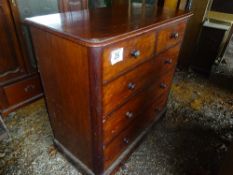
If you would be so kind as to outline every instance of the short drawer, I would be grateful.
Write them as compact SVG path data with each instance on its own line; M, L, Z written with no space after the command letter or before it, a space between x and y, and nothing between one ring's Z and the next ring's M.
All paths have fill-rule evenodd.
M110 80L118 75L134 66L138 65L139 64L145 60L151 58L154 52L155 42L155 33L153 32L151 33L142 35L138 37L124 41L114 45L109 46L104 49L103 58L103 81L106 82Z
M42 93L42 90L39 77L37 76L35 76L28 79L21 81L15 83L4 87L4 92L7 98L8 104L10 106L17 104L33 97Z
M173 71L169 72L159 79L153 85L130 100L124 105L114 112L105 118L103 126L104 134L104 144L108 144L112 140L124 129L134 120L149 106L151 106L155 99L156 99L162 95L165 97L167 96L167 93L170 87L171 82L173 74Z
M108 114L110 112L115 108L123 103L131 96L135 94L141 90L142 89L148 86L154 82L163 74L169 71L170 70L175 68L180 47L180 44L175 47L170 49L162 54L161 54L153 59L146 62L135 69L124 75L107 84L103 87L103 110L104 114Z
M178 43L182 41L184 36L186 26L186 22L182 22L168 27L166 28L161 29L158 34L158 41L156 51L158 53Z
M110 164L129 146L144 129L150 126L153 122L157 120L156 117L158 117L158 114L160 114L164 108L166 104L167 96L167 94L162 95L162 96L155 100L155 102L151 104L138 116L136 120L133 120L129 126L115 138L114 139L111 143L104 148L104 166L106 170Z
M148 107L144 114L145 114L146 117L147 115L147 121L150 122L154 121L158 119L157 117L165 108L167 102L168 96L168 94L164 94L160 96L161 97L156 98L154 102L151 104L152 105Z

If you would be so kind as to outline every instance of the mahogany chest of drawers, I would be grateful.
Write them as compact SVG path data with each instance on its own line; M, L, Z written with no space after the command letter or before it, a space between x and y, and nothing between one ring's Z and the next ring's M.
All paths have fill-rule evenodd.
M118 11L111 8L104 8L93 10L76 11L31 18L26 21L30 27L39 69L45 94L50 121L54 135L54 143L62 153L76 165L80 167L88 174L111 174L125 158L129 155L156 120L164 113L169 92L177 60L187 21L191 14L183 11L174 11L167 9L153 8L148 7L139 13L125 7Z

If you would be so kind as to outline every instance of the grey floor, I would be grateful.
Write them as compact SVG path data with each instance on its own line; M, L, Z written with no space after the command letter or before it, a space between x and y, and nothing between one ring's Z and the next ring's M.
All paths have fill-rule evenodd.
M177 72L171 92L168 105L168 110L166 116L155 125L147 137L117 173L119 175L183 175L213 175L217 173L228 148L233 139L233 98L232 91L219 87L212 83L192 73ZM80 174L54 147L52 141L52 134L44 102L42 99L11 114L6 120L6 124L9 129L11 137L0 142L0 174L11 175L75 175Z

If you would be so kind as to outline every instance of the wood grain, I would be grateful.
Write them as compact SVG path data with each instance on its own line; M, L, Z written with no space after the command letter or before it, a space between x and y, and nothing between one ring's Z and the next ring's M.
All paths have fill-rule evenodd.
M5 49L1 49L0 56L0 84L10 79L24 75L26 72L24 65L22 54L20 49L19 40L18 40L15 28L13 19L11 13L10 7L7 0L1 0L0 3L0 45L5 47L3 48Z
M110 80L114 77L115 77L124 71L131 69L135 66L152 57L153 53L154 53L155 37L155 33L153 32L130 40L128 41L121 42L113 45L107 46L109 47L104 48L103 59L103 81L106 82ZM111 55L112 51L122 48L123 48L123 60L113 65L112 66L111 59ZM140 55L137 57L132 56L132 53L136 51L140 51Z
M152 84L162 75L170 70L176 66L178 56L180 47L180 45L177 46L157 56L143 64L134 69L123 76L121 76L113 81L107 84L103 87L103 111L104 115L106 115L129 98L129 97L134 95L138 92L146 87L151 85ZM134 84L134 88L130 88L129 86L130 84Z
M126 150L129 145L134 142L138 135L146 128L152 124L158 119L159 119L159 114L161 114L161 111L158 111L158 107L162 108L164 109L166 102L167 98L166 94L165 96L158 97L158 98L155 103L154 103L145 110L143 114L142 112L139 117L136 119L122 132L107 146L104 149L104 161L105 159L104 165L105 169L108 169L112 162L114 162L121 153Z
M171 71L158 78L157 78L155 83L151 83L150 87L146 89L140 93L136 96L130 99L127 103L111 114L105 119L106 121L103 126L104 130L104 144L107 144L117 135L131 123L136 118L141 114L141 112L145 110L155 99L163 94L166 94L163 96L167 97L167 93L171 83L171 79L173 74L173 70L171 70ZM161 84L162 83L163 83L167 85L167 87L162 89Z
M26 54L25 48L22 41L23 37L21 32L21 24L19 20L19 15L17 10L17 6L10 1L6 0L0 0L0 47L1 45L0 54L0 114L5 117L11 112L18 108L31 102L41 97L42 93L39 76L35 73L35 69L30 66L30 62ZM34 88L33 89L29 88L31 92L25 92L25 87L26 89L28 85Z
M180 23L179 23L172 25L174 26L170 26L165 29L161 30L158 35L158 39L157 48L156 50L158 53L180 42L183 40L185 30L186 26L186 23L184 22ZM178 36L175 36L176 35Z
M32 97L38 95L42 92L42 89L40 81L38 76L36 75L34 76L23 80L3 87L4 92L7 98L8 105L12 106L16 104L31 98Z
M84 10L62 13L54 14L26 19L26 23L36 26L42 29L73 41L75 41L83 45L95 47L105 46L119 41L151 31L164 25L165 24L172 23L185 20L193 14L186 12L182 10L178 10L178 11L160 7L156 8L153 6L148 6L144 12L137 9L137 7L133 7L132 11L139 11L136 13L130 13L130 9L121 7L122 10L115 9L113 5L111 8L88 9Z
M66 40L42 31L35 28L31 28L35 50L38 62L48 108L49 115L55 138L71 152L76 156L90 168L93 168L91 152L92 154L92 144L91 119L89 105L90 105L89 96L90 91L89 86L87 49Z
M127 18L129 8L122 8L120 12L111 8L96 9L91 11L87 10L57 14L28 19L27 22L30 26L36 55L45 93L49 116L55 139L56 146L70 159L80 165L85 172L100 175L109 174L120 165L121 160L129 155L130 151L136 146L135 139L144 136L148 129L164 111L174 72L181 43L181 39L174 42L167 40L161 43L165 46L160 54L156 53L157 33L164 31L171 31L181 25L185 26L190 13L179 11L174 12L159 8L155 10L147 10L145 6L143 14L134 14ZM110 61L111 51L122 47L124 52L122 61L113 65ZM136 116L131 120L126 118L126 113L129 118L132 112ZM130 53L136 50L141 51L134 56ZM183 28L178 27L181 34ZM136 82L135 86L128 84ZM151 18L145 18L147 14ZM127 153L122 154L125 149Z

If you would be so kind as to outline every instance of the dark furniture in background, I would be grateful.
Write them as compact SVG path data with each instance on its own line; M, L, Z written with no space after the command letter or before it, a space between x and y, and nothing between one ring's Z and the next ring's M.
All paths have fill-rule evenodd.
M179 68L184 69L188 69L190 66L191 65L194 52L196 45L198 41L199 34L201 30L204 18L208 3L209 0L192 0L191 9L191 10L193 13L194 14L188 23L187 28L187 34L184 39L183 45L181 51L179 62Z
M38 74L36 69L31 66L30 62L27 56L27 53L25 49L24 40L21 34L21 29L19 25L19 17L15 2L6 0L0 0L0 48L1 46L0 55L0 114L6 116L10 112L21 106L26 104L42 96L42 91Z
M212 3L211 9L212 11L216 11L220 12L225 13L233 14L233 1L231 0L213 0L213 5ZM224 48L225 50L227 46L230 41L231 37L233 33L233 26L232 26L228 36L228 38L226 42L225 48Z
M222 42L224 36L226 32L226 30L203 26L202 29L198 44L196 50L192 63L192 69L196 70L197 72L202 73L206 75L209 75L211 72L212 65L214 64L216 58L218 57L219 53L219 49Z
M213 0L213 3L211 9L213 11L217 11L225 13L229 13L233 14L233 1L231 0Z
M204 22L202 27L200 33L195 51L193 55L191 67L198 72L206 75L210 75L214 63L219 64L223 59L223 55L232 35L233 28L232 27L232 22L229 17L230 16L224 17L229 13L233 13L233 2L230 0L214 0L210 7L209 7L211 11L208 11L205 22Z
M76 166L80 166L88 174L109 174L115 170L123 160L127 158L143 137L166 110L166 104L174 73L181 44L184 34L187 21L191 14L183 11L178 11L141 5L141 7L123 3L120 9L114 8L106 8L76 11L27 19L31 32L36 55L44 89L50 119L54 134L54 143ZM55 20L50 24L46 22L50 18Z

